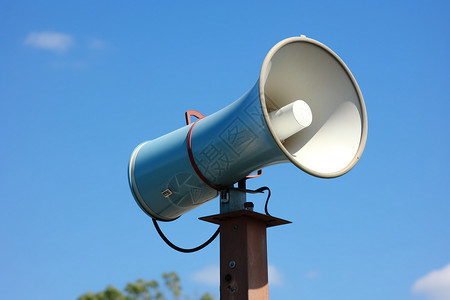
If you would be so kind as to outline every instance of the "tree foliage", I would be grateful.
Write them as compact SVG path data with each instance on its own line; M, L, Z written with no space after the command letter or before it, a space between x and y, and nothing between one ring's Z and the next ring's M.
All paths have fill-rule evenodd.
M107 286L105 290L97 293L88 292L80 296L77 300L167 300L171 299L176 300L180 300L182 287L181 286L179 276L174 272L167 273L163 273L162 277L164 285L170 294L170 298L166 298L166 296L161 289L159 282L155 280L146 281L148 280L139 279L132 283L131 282L127 284L123 291L121 291L111 285ZM199 300L215 300L209 293L205 293ZM187 296L182 299L189 299Z

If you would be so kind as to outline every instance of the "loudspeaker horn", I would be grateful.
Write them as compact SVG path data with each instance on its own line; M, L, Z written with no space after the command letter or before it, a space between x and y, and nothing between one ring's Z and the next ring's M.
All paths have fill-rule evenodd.
M357 82L347 66L332 50L316 40L301 36L282 40L270 50L264 60L258 80L252 88L232 104L207 117L195 113L200 120L160 137L141 144L133 152L130 160L128 173L130 187L137 203L150 216L161 221L171 221L200 205L216 197L221 189L232 185L254 171L273 164L290 162L305 172L321 178L333 178L345 174L358 162L364 149L367 136L367 118L364 100Z

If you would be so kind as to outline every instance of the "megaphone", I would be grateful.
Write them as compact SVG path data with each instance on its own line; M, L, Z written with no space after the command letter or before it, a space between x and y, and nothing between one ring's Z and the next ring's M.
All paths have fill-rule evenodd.
M207 117L194 113L199 119L195 122L158 138L142 143L133 151L129 164L129 185L136 201L144 212L156 220L170 221L216 197L222 188L231 186L251 173L264 167L279 163L290 162L305 172L321 178L333 178L345 174L358 162L364 149L367 136L367 117L363 97L355 79L345 63L330 49L316 40L301 36L284 39L274 46L265 57L258 80L250 90L232 104Z

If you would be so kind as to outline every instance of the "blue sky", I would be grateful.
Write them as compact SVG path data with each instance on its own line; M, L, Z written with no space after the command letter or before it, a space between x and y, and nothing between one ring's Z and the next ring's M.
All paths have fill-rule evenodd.
M236 100L256 82L264 57L273 45L285 38L302 34L324 43L344 60L356 78L364 96L369 120L369 134L364 154L359 163L344 177L328 180L311 177L288 163L265 168L263 176L250 182L250 188L268 185L272 191L270 213L293 223L268 230L271 299L450 300L450 285L449 116L450 22L448 1L305 2L301 1L260 1L241 3L180 2L160 3L149 1L0 1L0 295L5 299L74 299L86 291L100 291L110 283L120 288L137 278L158 279L161 273L174 270L181 276L184 292L192 296L208 291L218 298L218 241L198 253L184 254L173 251L160 240L149 219L137 206L129 190L126 165L135 146L184 126L184 111L195 108L207 116ZM182 246L193 247L207 239L215 230L215 225L197 221L198 217L214 214L219 210L217 198L173 222L161 225L171 240ZM262 213L264 196L249 196Z

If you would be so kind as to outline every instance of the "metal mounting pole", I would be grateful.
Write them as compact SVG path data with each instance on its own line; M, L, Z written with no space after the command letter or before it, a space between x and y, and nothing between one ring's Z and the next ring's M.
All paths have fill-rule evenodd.
M220 225L220 300L269 300L268 285L267 247L266 232L266 228L290 223L289 221L262 214L244 208L253 206L245 201L245 192L234 190L228 190L228 200L230 204L229 208L235 207L239 210L225 209L221 196L221 214L204 217L199 219ZM244 195L235 194L234 193L240 193Z

